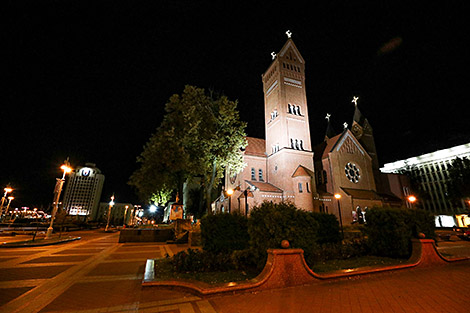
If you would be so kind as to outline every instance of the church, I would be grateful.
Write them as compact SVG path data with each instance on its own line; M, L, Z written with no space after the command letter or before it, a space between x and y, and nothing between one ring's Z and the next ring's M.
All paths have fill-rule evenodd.
M232 173L228 169L225 176L224 192L213 204L213 211L238 212L249 215L250 209L264 201L282 202L289 201L298 208L309 211L330 213L342 218L344 225L357 221L359 215L362 219L369 208L386 205L399 206L405 204L406 192L406 180L398 174L380 174L372 127L359 110L357 96L352 101L356 106L350 129L345 122L344 129L339 133L335 133L330 123L330 114L326 115L327 123L324 141L312 146L309 125L309 116L305 86L305 61L293 41L288 30L287 41L278 53L272 53L273 61L263 75L265 139L247 137L247 146L243 152L245 167L241 173Z

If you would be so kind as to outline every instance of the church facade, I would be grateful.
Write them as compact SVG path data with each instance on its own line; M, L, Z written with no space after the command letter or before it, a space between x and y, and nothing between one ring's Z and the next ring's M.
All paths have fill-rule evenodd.
M356 105L351 130L346 125L341 133L334 133L327 114L328 124L324 142L312 146L309 125L309 116L305 86L305 61L288 33L288 39L278 54L272 54L274 60L263 75L265 139L247 137L248 144L243 153L246 166L241 173L226 172L224 189L234 192L230 195L223 193L214 204L213 211L237 211L248 215L251 209L264 201L282 202L287 201L291 202L301 209L310 211L331 213L342 217L343 224L351 223L373 206L392 205L402 205L405 194L400 192L401 188L395 188L395 194L378 181L388 181L387 177L380 174L372 129L368 121L357 108L357 97L353 101ZM335 194L341 195L339 199L335 198Z

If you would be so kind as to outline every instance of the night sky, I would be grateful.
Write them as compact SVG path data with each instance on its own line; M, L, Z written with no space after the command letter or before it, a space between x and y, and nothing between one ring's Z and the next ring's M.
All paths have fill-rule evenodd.
M137 198L126 182L137 166L136 158L162 120L164 104L172 94L180 93L187 84L224 93L232 100L238 100L241 118L248 122L247 135L264 138L262 75L271 63L271 52L279 52L287 39L286 30L292 30L292 38L306 62L307 96L313 144L322 142L326 127L325 114L330 113L334 128L341 132L344 121L351 125L354 109L351 99L355 95L360 96L359 107L373 127L380 164L469 142L470 132L467 113L468 65L468 35L462 8L423 3L410 5L411 1L391 1L387 4L345 4L341 1L311 1L309 5L284 1L278 6L272 1L253 1L247 6L230 4L226 1L77 1L10 1L4 6L6 15L3 46L6 82L2 95L1 112L0 185L2 189L9 183L15 189L13 206L46 206L52 201L55 178L61 176L60 165L68 156L73 166L94 162L106 177L101 201L107 201L113 192L118 202L137 202Z

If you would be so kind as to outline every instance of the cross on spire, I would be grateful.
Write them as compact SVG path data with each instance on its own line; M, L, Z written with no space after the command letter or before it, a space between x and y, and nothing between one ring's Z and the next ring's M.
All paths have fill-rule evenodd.
M289 30L287 30L286 33L287 37L290 38L291 38L292 34L293 33Z
M344 130L345 129L347 129L348 125L348 123L347 122L343 123Z
M359 98L360 97L354 96L353 95L353 100L350 102L353 102L355 106L357 106L357 102Z
M329 123L331 115L332 114L327 113L325 117L325 119L329 120L328 121Z
M276 57L276 53L274 52L273 52L271 53L272 59L273 61Z

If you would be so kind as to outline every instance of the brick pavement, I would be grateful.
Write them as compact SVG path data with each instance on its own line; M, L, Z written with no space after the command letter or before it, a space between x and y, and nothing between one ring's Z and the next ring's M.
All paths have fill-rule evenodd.
M326 312L470 312L470 300L465 288L470 280L470 261L437 267L393 272L346 280L326 281L310 285L259 292L210 297L205 299L181 291L142 287L141 282L146 259L163 257L167 253L172 254L187 247L152 243L118 243L118 234L109 234L97 232L83 232L83 240L55 246L0 250L0 312L42 312L46 313L69 312L93 313L100 312L137 312L192 313ZM457 249L457 243L440 247L450 253Z

